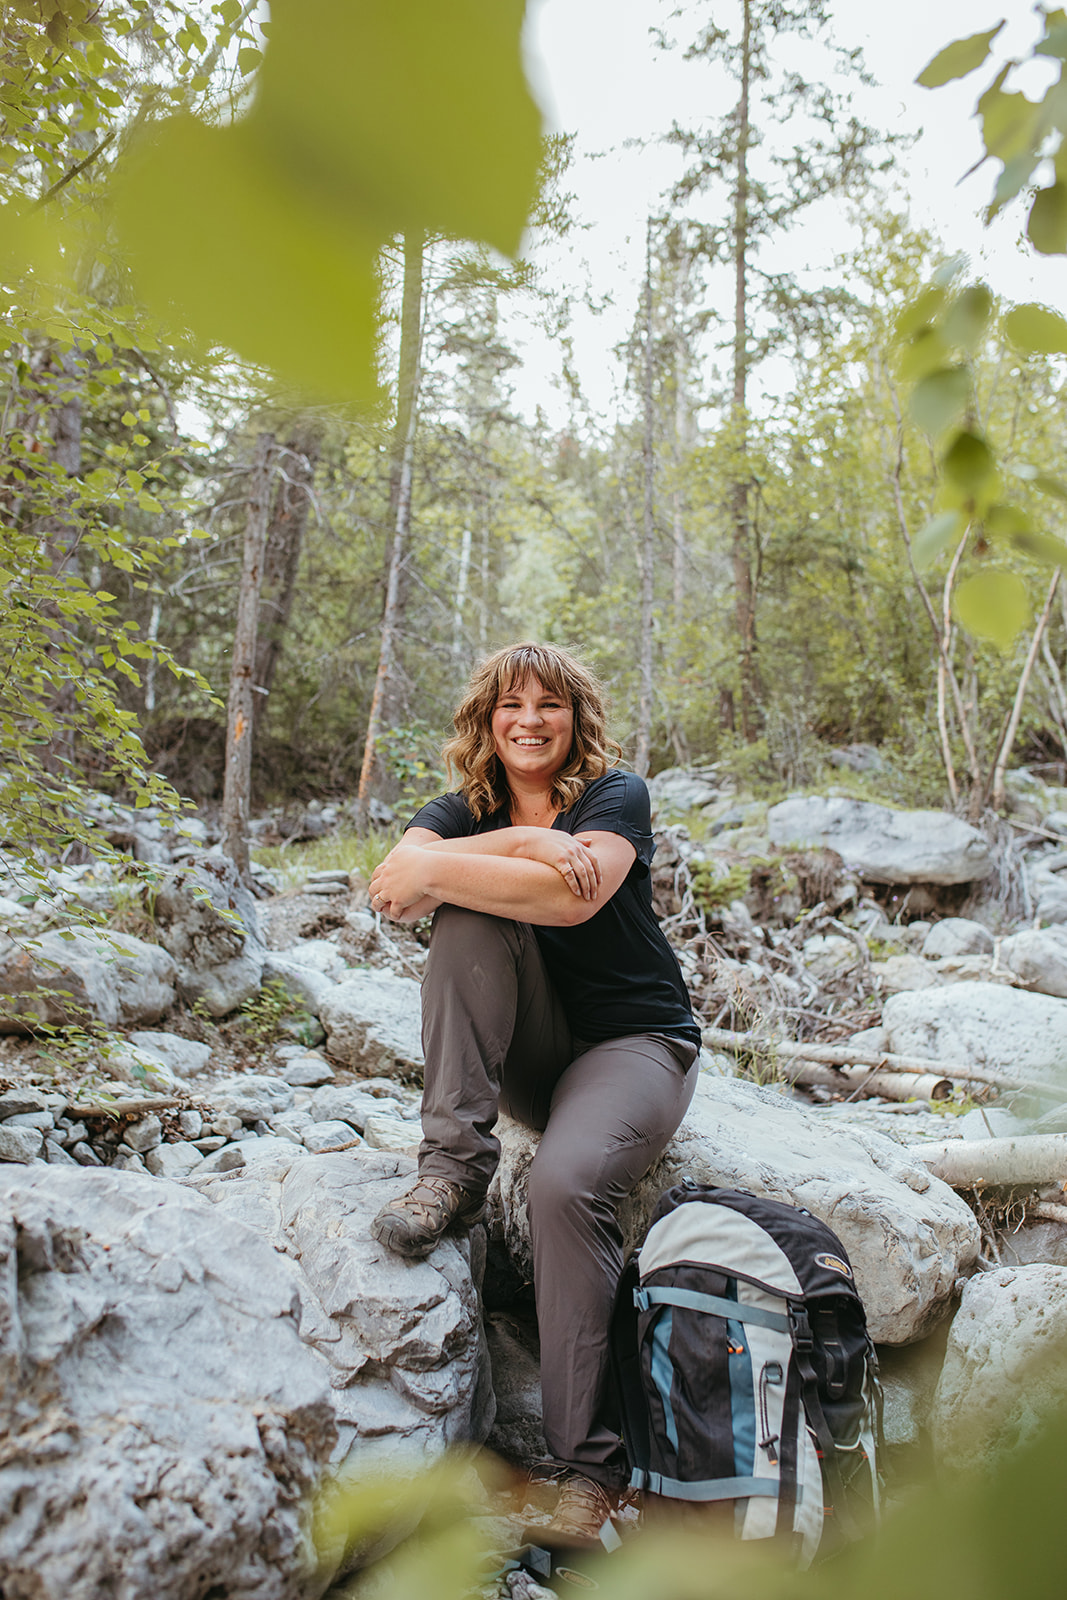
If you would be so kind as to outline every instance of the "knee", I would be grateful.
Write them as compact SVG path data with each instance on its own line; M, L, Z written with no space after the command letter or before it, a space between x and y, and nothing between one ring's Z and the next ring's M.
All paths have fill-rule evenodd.
M595 1171L583 1171L580 1163L541 1159L544 1152L543 1146L538 1150L529 1173L527 1195L530 1220L535 1226L551 1220L574 1223L591 1218L598 1209L598 1188Z

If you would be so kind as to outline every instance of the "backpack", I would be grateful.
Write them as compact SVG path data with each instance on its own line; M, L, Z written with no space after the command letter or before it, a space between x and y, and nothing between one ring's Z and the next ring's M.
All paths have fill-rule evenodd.
M859 1536L873 1526L880 1506L876 1448L881 1449L881 1396L875 1352L845 1249L832 1230L805 1210L741 1191L685 1183L662 1194L642 1246L623 1271L612 1327L612 1359L632 1486L663 1502L733 1503L734 1532L742 1539L777 1538L804 1567L819 1549Z

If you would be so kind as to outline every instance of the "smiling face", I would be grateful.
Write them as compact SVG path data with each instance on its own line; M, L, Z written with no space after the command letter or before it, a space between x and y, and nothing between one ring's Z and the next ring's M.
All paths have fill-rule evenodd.
M531 676L500 695L493 712L491 725L497 755L509 780L542 781L547 785L568 761L572 749L574 720L572 706L560 696L544 689L539 681Z

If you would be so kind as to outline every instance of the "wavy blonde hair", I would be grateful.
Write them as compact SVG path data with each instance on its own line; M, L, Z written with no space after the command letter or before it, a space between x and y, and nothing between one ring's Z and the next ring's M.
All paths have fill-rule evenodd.
M520 643L494 653L474 667L466 695L453 715L455 735L443 746L450 782L454 776L477 821L506 807L510 798L505 773L496 753L491 719L499 699L531 677L570 706L573 714L573 739L567 761L553 779L552 792L560 810L570 810L590 782L604 775L621 758L621 747L606 735L603 693L600 684L588 668L571 653L546 644Z

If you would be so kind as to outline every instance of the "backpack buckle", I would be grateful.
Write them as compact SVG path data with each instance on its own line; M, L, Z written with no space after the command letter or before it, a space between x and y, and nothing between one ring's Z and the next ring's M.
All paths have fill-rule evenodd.
M788 1311L794 1347L798 1352L807 1353L812 1351L815 1346L810 1323L805 1306L789 1302Z

